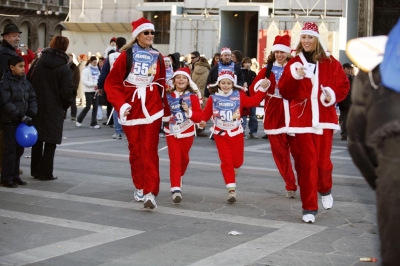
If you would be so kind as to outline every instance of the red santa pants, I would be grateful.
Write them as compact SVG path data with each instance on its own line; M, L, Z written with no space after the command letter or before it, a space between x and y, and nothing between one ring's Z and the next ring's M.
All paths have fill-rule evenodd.
M150 124L130 126L123 126L128 142L129 150L129 160L131 167L131 174L134 185L138 189L143 189L145 195L151 192L155 195L157 195L159 191L160 178L159 173L159 158L158 154L159 132L161 125L161 119L159 119Z
M297 189L295 176L292 167L289 143L287 134L278 134L276 135L268 135L268 140L269 140L273 157L278 169L286 184L285 188L289 191L296 191Z
M225 182L227 188L236 188L235 175L235 169L240 168L243 163L244 159L244 137L243 132L237 135L232 137L227 134L222 136L217 134L213 136L214 138L221 162L221 168L222 172Z
M324 129L323 134L319 135L310 133L297 134L293 137L288 136L290 146L295 163L295 167L297 174L298 182L300 189L300 198L301 196L303 210L310 211L318 211L318 192L323 195L329 194L332 187L332 174L333 166L330 157L332 148L333 134L333 130L328 129Z
M181 179L184 175L190 161L189 156L189 152L194 140L194 136L187 137L183 138L176 138L172 135L166 137L168 148L168 152L170 160L170 172L171 192L177 190L181 190Z

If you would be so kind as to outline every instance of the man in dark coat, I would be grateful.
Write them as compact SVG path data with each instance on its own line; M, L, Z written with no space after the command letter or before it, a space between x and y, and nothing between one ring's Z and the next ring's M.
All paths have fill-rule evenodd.
M0 80L6 70L10 70L8 64L8 60L12 57L18 55L16 50L19 46L20 40L20 34L22 33L15 24L6 24L1 35L3 39L0 45ZM0 128L0 170L1 172L3 158L4 148L4 130ZM21 169L19 173L22 173Z
M353 72L352 74L353 69L352 65L350 63L346 63L342 65L342 66L349 80L350 84L350 90L348 94L344 100L338 104L340 112L340 116L339 120L341 128L341 140L347 140L347 126L346 128L348 113L350 108L351 102L351 91L353 79Z
M64 39L69 40L65 37L59 36L54 36L49 48L42 50L41 56L31 68L27 75L29 80L32 84L37 96L38 112L33 121L38 133L38 142L32 147L31 170L31 175L40 180L52 180L58 178L53 175L53 167L56 144L61 144L64 119L64 113L70 106L73 95L73 89L72 74L70 69L67 64L69 60L69 56L62 49L52 48L54 38ZM62 41L55 41L55 47Z

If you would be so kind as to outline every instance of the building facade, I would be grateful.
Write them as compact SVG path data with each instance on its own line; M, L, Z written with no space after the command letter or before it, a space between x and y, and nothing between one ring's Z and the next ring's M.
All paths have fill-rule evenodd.
M67 17L69 9L70 0L30 0L20 1L0 0L0 31L3 31L5 25L9 23L15 23L22 32L21 37L21 43L26 45L33 51L37 51L38 48L43 48L48 46L51 40L54 35L61 35L63 30L65 29L62 23Z

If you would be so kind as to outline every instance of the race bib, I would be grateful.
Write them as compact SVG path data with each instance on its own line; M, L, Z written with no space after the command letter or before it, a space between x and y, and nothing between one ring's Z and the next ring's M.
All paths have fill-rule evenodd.
M136 44L134 44L132 48L133 56L133 60L131 70L126 80L128 82L135 85L146 85L152 83L157 72L157 63L159 52L154 50L143 49Z
M177 134L183 132L193 125L193 123L186 115L186 114L181 108L182 103L185 102L191 109L191 102L190 97L191 93L187 94L186 94L181 97L177 98L172 97L170 94L167 94L167 98L170 108L172 115L170 119L169 124L170 133L173 134Z
M239 91L233 91L231 95L227 96L217 95L212 95L213 103L213 115L215 122L216 126L222 129L227 130L231 130L239 127L241 121L240 108L240 96Z

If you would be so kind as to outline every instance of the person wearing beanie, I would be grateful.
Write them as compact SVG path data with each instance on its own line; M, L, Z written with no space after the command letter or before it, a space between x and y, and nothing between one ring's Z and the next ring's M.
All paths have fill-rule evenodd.
M1 185L10 188L15 188L19 185L27 185L27 182L21 180L19 172L20 158L24 152L24 148L16 142L15 137L17 128L21 122L25 123L29 126L33 126L32 118L37 114L37 108L36 95L32 86L25 76L24 59L19 56L14 56L9 59L9 64L10 71L6 70L0 83L0 105L2 108L0 114L0 126L4 131L4 154L1 173Z
M242 86L237 86L234 71L225 70L220 72L217 80L214 84L210 84L209 87L216 91L209 99L203 112L202 120L200 126L204 127L207 121L212 117L214 125L211 129L213 133L221 164L221 169L228 193L228 202L232 203L236 202L236 178L237 172L243 163L244 159L244 141L243 128L241 124L241 110L245 107L251 107L258 106L261 101L265 96L266 89L261 88L253 97L248 97L242 89L241 91Z
M285 67L278 84L280 95L289 101L290 119L288 130L290 147L295 163L303 211L302 220L307 223L314 223L318 208L318 192L321 196L321 200L324 209L331 209L333 205L332 188L332 177L333 165L330 158L333 139L333 132L340 129L334 103L344 100L349 90L349 81L342 68L341 64L332 56L328 53L320 38L317 25L313 22L306 22L300 33L300 39L295 47L295 56Z
M116 44L117 38L113 37L110 40L109 46L105 49L104 56L104 58L107 58L111 50L116 51L117 49Z
M162 54L152 47L155 31L154 25L144 17L132 22L133 29L132 34L133 40L120 49L121 54L115 62L106 80L104 88L108 99L118 114L118 120L123 127L129 144L129 148L132 180L136 188L134 195L135 200L144 202L144 207L152 209L157 207L155 199L159 192L160 179L159 170L159 160L158 153L159 133L163 117L169 119L170 113L166 96L166 75L165 66Z
M267 65L259 72L250 88L250 92L253 93L260 87L265 88L270 80L271 85L268 89L265 99L264 110L264 132L268 135L272 153L275 163L279 171L285 182L286 198L295 198L297 187L291 160L289 143L287 133L290 119L289 110L289 102L281 96L278 84L283 72L284 68L289 60L290 54L290 38L287 34L283 36L276 36L269 56L267 60Z
M180 203L182 199L182 180L189 163L189 152L194 140L195 130L195 123L200 123L202 116L202 112L199 99L197 93L198 89L196 85L192 80L190 76L190 69L186 67L178 69L173 75L172 79L172 87L167 93L168 104L171 114L164 128L166 135L166 139L168 147L168 152L170 160L170 177L172 197L174 203Z

